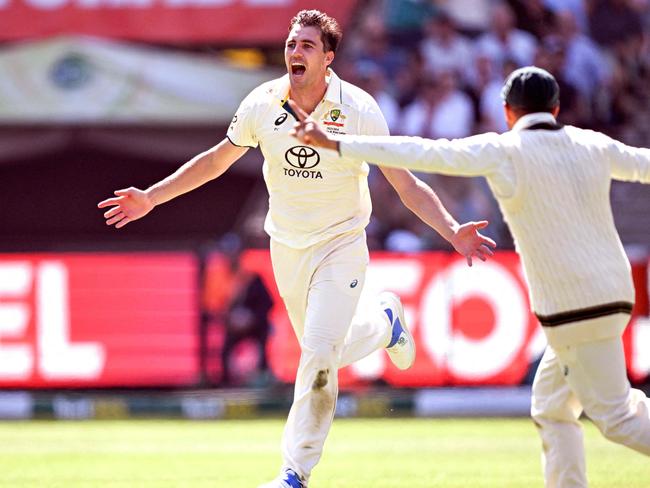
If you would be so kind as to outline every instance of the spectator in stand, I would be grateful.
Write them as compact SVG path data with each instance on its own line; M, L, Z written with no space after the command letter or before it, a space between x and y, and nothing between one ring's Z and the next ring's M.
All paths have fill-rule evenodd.
M643 36L643 26L640 14L629 6L630 1L622 0L594 0L594 4L590 18L591 36L594 41L604 48L613 48L620 43L624 43L631 38Z
M448 71L440 73L436 76L431 76L425 81L417 99L405 109L402 121L401 128L404 133L433 138L456 138L468 136L472 133L474 120L474 110L471 98L457 87L457 77L455 73Z
M377 65L370 61L361 61L356 64L356 71L352 77L354 84L371 94L379 106L381 111L385 118L391 133L397 132L400 116L400 108L396 100L386 89L387 82L386 77L382 69Z
M642 20L638 12L625 2L611 0L597 2L596 7L592 13L591 24L594 38L606 52L612 61L612 71L610 91L611 97L611 110L608 122L618 126L626 124L637 125L635 121L640 122L643 126L648 114L639 108L639 100L648 100L648 73L650 66L650 59L646 50L648 46L644 35ZM647 4L645 8L646 12L650 11ZM643 143L643 136L639 142Z
M562 77L576 88L589 104L593 104L600 90L606 86L611 76L611 68L604 54L592 40L580 31L574 15L571 11L565 10L558 13L557 18L557 33L562 44L565 55L565 63L562 69Z
M405 54L405 58L406 64L405 68L395 74L393 78L394 93L398 104L402 109L415 101L418 95L419 88L422 80L426 78L425 72L420 54L418 50L413 50Z
M593 0L543 0L545 5L556 14L565 11L570 11L576 20L576 23L580 32L587 34L589 29L587 10L588 4L593 3Z
M363 14L359 16L354 30L353 28L350 33L346 33L346 39L345 46L336 61L337 68L340 73L341 70L340 65L343 60L357 60L365 50L368 42L368 38L373 36L376 31L385 31L385 24L383 16L378 5L379 0L369 2L368 6L364 9Z
M466 68L468 60L472 58L472 43L458 31L452 19L446 13L442 12L440 14L432 18L426 26L425 37L420 45L420 51L427 71L434 74L447 71L454 71L460 74L463 80L466 76Z
M210 383L225 386L238 386L246 383L267 384L272 378L269 368L266 351L266 345L271 325L268 318L268 314L273 305L272 299L260 276L243 268L241 262L242 239L238 233L230 232L222 236L214 247L206 248L208 259L206 260L202 296L202 309L206 324L205 334L208 351L206 370ZM252 343L256 350L254 354L241 354L240 346L245 342Z
M507 131L508 127L504 117L504 108L500 95L503 85L503 80L517 67L515 62L511 60L507 60L504 64L503 70L501 76L495 77L486 85L480 95L479 105L480 121L479 120L480 127L479 132L493 132L502 133Z
M404 69L406 63L404 57L402 50L391 45L386 27L380 16L372 16L371 19L364 23L364 34L359 43L355 57L358 61L365 61L374 63L381 68L386 76L391 75Z
M537 41L532 34L515 28L515 19L512 9L505 3L498 3L493 6L490 30L478 38L475 48L478 55L484 55L490 58L497 73L502 71L504 62L508 59L514 60L519 67L532 64L537 47Z
M267 341L271 327L268 315L273 305L273 301L259 274L243 269L238 254L230 256L233 290L233 294L225 316L225 327L226 333L222 353L222 386L241 386L245 381L244 376L250 376L248 370L243 374L233 367L235 354L239 345L246 341L254 342L257 350L256 365L252 369L257 369L257 375L248 379L260 384L266 384L270 379L266 349Z
M484 31L488 28L490 21L490 12L492 0L434 0L435 4L439 6L448 15L454 20L455 24L464 32L469 33L473 36Z
M472 62L467 70L468 74L467 85L469 91L472 97L476 102L477 106L483 92L486 88L494 79L498 79L502 81L501 71L497 70L492 62L491 58L484 53L476 52ZM507 60L506 63L513 61Z
M385 25L390 38L392 48L398 47L402 49L408 50L416 48L422 38L423 28L430 18L436 15L438 11L434 2L427 0L384 0L382 11Z
M517 20L517 27L522 30L532 33L537 39L541 39L553 33L555 25L555 12L547 6L543 0L510 0L509 3L512 8Z
M564 77L564 67L566 64L566 55L563 44L556 36L548 36L544 40L537 53L535 60L535 65L548 71L553 74L560 88L560 104L562 111L559 116L559 121L565 124L586 126L590 126L588 103L573 84Z

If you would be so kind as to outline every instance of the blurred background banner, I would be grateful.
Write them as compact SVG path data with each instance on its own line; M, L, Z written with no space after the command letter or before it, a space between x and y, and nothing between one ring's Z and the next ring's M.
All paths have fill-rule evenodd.
M191 253L113 253L109 254L39 254L0 256L0 387L37 388L73 387L77 388L193 385L199 381L199 359L197 261Z
M261 370L280 383L293 383L300 351L273 278L268 250L247 250L234 260L218 251L202 257L190 252L0 254L0 387L24 389L146 387L253 386ZM526 287L517 255L503 250L489 262L468 268L462 258L442 251L411 255L381 252L373 252L361 303L385 289L400 293L419 350L415 364L409 371L397 371L382 350L340 371L340 383L343 389L378 384L407 388L476 385L512 386L529 383L546 342L534 316L530 313ZM648 318L647 262L638 262L633 268L638 297L633 319L624 336L630 376L634 381L645 381L650 371L650 322ZM257 309L270 320L256 328L251 319Z
M325 10L345 26L356 3L352 0L341 0L335 1L319 0L109 0L0 0L0 40L35 38L65 34L84 34L104 37L159 42L216 42L241 45L256 45L281 42L286 38L288 22L300 9L309 8Z
M153 47L86 37L64 37L43 41L27 42L4 48L0 53L0 123L56 122L75 123L112 123L117 122L171 124L194 123L227 124L243 98L256 86L280 75L278 69L245 69L211 56L165 50Z

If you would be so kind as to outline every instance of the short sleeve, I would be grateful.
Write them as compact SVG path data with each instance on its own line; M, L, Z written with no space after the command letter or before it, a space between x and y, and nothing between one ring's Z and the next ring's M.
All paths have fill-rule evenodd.
M390 134L388 125L379 107L375 100L371 98L366 111L362 115L362 122L361 126L362 130L359 135L380 136L386 136Z
M232 144L238 146L256 148L258 144L255 132L255 106L256 92L252 91L242 102L233 118L227 131L227 137Z

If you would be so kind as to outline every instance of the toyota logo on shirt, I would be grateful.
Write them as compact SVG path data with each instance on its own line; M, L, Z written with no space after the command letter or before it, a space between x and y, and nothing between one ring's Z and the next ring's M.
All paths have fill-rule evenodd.
M320 161L320 154L312 148L307 146L294 146L287 150L285 154L285 159L292 167L300 169L311 169L318 165Z

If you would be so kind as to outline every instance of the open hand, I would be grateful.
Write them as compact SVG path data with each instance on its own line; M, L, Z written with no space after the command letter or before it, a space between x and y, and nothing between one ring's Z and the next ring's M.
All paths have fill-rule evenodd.
M472 267L472 257L477 257L482 261L486 261L488 257L493 256L492 249L496 247L496 243L491 239L481 234L479 230L484 228L488 225L488 221L480 221L478 222L468 222L459 226L450 241L456 251L466 257L468 266Z
M133 187L129 187L131 188L114 191L115 197L104 200L98 204L98 208L112 207L103 214L107 225L115 225L116 228L121 228L130 222L138 219L149 213L155 205L150 199L146 192Z

